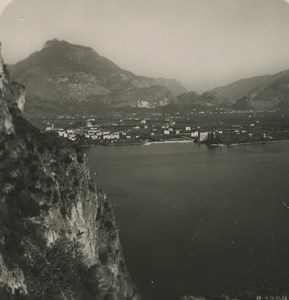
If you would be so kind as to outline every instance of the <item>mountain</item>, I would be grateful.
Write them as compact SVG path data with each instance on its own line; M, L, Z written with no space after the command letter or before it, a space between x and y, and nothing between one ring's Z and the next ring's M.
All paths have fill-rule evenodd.
M208 106L231 107L238 110L260 110L283 109L289 109L289 70L286 70L273 75L267 75L254 77L246 79L242 79L224 86L207 91L201 95L194 92L189 92L179 95L173 103L177 105L189 108L199 106Z
M164 105L170 103L178 93L185 91L181 84L175 80L155 79L142 76L138 76L128 71L121 68L111 61L100 55L91 48L78 45L74 45L65 41L51 40L44 45L43 49L38 52L34 53L24 60L16 64L9 67L12 79L26 85L28 103L26 110L30 111L73 112L97 110L99 106L122 107L122 106L141 107L154 107Z
M248 111L253 109L252 105L251 107L250 99L248 97L244 97L244 98L239 99L236 103L232 104L231 108L232 108L239 111Z
M188 92L186 88L184 88L182 84L178 80L174 79L167 79L159 77L160 78L155 78L155 82L156 81L158 85L166 87L172 94L176 97L184 93Z
M270 75L266 75L262 76L254 77L247 79L242 79L224 86L215 88L204 93L210 95L215 98L220 99L227 101L232 104L236 103L239 99L246 97L250 92L254 90L259 86L268 84L271 80L271 76Z
M212 98L224 100L231 104L235 104L240 107L245 107L257 110L280 108L288 107L289 103L289 70L286 70L273 75L267 75L243 79L222 87L216 88L205 93L212 96Z
M205 93L201 95L200 95L193 91L189 91L191 92L184 93L178 96L176 100L172 103L175 105L179 107L177 108L190 109L202 109L206 107L217 106L223 107L228 106L228 102L222 98L215 95L209 93Z
M282 109L289 109L289 70L278 73L278 74L271 76L272 81L265 85L259 86L255 89L249 93L248 97L252 108L258 110L273 109L277 108Z
M197 103L204 106L213 105L231 105L236 103L240 99L246 98L249 94L251 92L260 86L266 84L270 82L271 76L269 75L265 75L263 76L255 77L247 79L242 79L224 86L218 87L211 90L205 92L201 95L196 94L195 92L191 92L185 93L177 97L178 102L183 102L188 105L193 103L195 104Z
M196 104L200 104L201 103L201 99L200 95L193 91L189 91L191 92L183 93L177 97L176 101L173 103L183 106L188 106Z
M113 211L104 193L96 187L90 173L87 158L81 150L67 141L52 134L42 133L26 121L22 116L25 99L25 88L17 83L10 84L7 72L0 57L0 271L0 300L26 300L35 299L52 300L135 299L140 299L127 271Z

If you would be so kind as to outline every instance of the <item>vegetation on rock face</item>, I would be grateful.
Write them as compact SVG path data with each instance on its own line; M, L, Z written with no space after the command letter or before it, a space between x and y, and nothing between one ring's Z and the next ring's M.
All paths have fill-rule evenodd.
M30 257L31 262L27 266L26 262L26 273L32 274L27 281L28 288L30 292L30 298L39 299L55 300L60 299L60 295L70 295L77 299L94 299L101 294L98 289L95 273L93 271L93 267L87 268L82 262L83 259L82 254L79 250L79 245L77 240L71 241L65 237L65 233L62 233L60 237L51 247L47 247L44 249L36 249L31 247ZM29 247L29 242L27 246Z
M12 299L35 300L81 299L85 300L100 299L102 294L98 288L96 275L97 271L94 266L88 268L82 261L82 254L79 250L79 245L77 240L73 241L68 240L63 232L60 238L50 247L45 246L45 244L39 244L37 248L33 243L28 240L25 243L26 248L29 249L29 257L20 257L18 262L25 274L30 274L25 278L29 293L28 295L23 294L18 290L12 295L8 288L0 288L0 300Z
M46 300L135 299L139 298L125 267L118 233L112 208L107 202L105 194L98 193L90 174L86 158L81 149L64 139L58 138L54 133L42 133L22 118L18 103L13 100L23 96L21 85L18 93L6 85L6 90L1 92L0 103L2 122L0 122L0 284L0 300L37 300L41 299Z

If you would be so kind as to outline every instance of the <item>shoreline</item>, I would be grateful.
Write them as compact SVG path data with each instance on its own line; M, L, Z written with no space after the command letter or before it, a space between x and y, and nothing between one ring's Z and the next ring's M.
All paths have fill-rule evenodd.
M143 145L146 143L144 142L140 142L138 143L127 143L111 144L98 144L82 145L78 145L82 148L87 148L100 146L103 147L107 147L116 146L114 147L130 146Z
M289 142L289 139L284 139L286 140L274 140L268 141L252 142L236 143L225 145L227 144L216 144L206 145L209 147L232 147L246 145L256 145L260 144L277 143L282 143Z
M142 146L140 145L148 146L156 144L161 144L190 143L195 144L194 140L168 140L164 141L144 142L133 143L129 143L109 144L103 145L99 144L83 145L78 145L82 148L87 148L100 146L105 147L109 146L109 147L113 146L117 147L132 146ZM264 144L275 143L288 143L289 139L284 139L286 140L273 140L269 141L251 142L238 143L228 144L210 144L212 145L200 144L201 145L205 145L208 147L214 147L212 148L221 147L233 147L240 146Z
M194 141L192 140L169 140L165 141L161 141L149 142L145 142L143 145L147 146L155 144L163 144L178 143L194 143Z
M169 143L167 144L174 143L194 143L194 140L165 140L167 141L162 141L146 142L142 142L122 143L104 144L99 144L83 145L79 145L80 147L85 148L101 146L103 147L112 146L121 146L119 147L126 146L130 146L143 145L147 146L155 144L164 144Z

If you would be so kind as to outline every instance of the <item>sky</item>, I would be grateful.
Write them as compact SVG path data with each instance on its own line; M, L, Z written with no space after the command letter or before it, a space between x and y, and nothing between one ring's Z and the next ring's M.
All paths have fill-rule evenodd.
M0 0L0 38L6 63L14 63L41 49L47 40L56 38L61 40L92 47L100 54L113 61L121 67L140 75L155 77L175 78L181 81L186 88L200 92L243 78L259 75L275 73L289 68L289 0L95 0Z

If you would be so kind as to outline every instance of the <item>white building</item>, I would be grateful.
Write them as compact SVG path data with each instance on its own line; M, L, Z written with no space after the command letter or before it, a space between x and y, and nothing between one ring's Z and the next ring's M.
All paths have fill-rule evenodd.
M65 133L65 131L57 131L57 132L59 136L63 137L68 134Z
M104 141L105 139L109 140L113 139L111 134L104 134L103 137Z
M195 131L191 133L191 137L195 138L198 137L198 131Z
M120 139L120 133L118 132L116 132L112 134L113 139Z
M75 135L73 134L69 134L68 137L69 140L75 141L76 139Z
M208 136L208 132L200 132L200 141L205 141L206 140Z
M111 140L116 139L120 139L120 133L113 133L109 134L105 134L103 135L103 139Z

